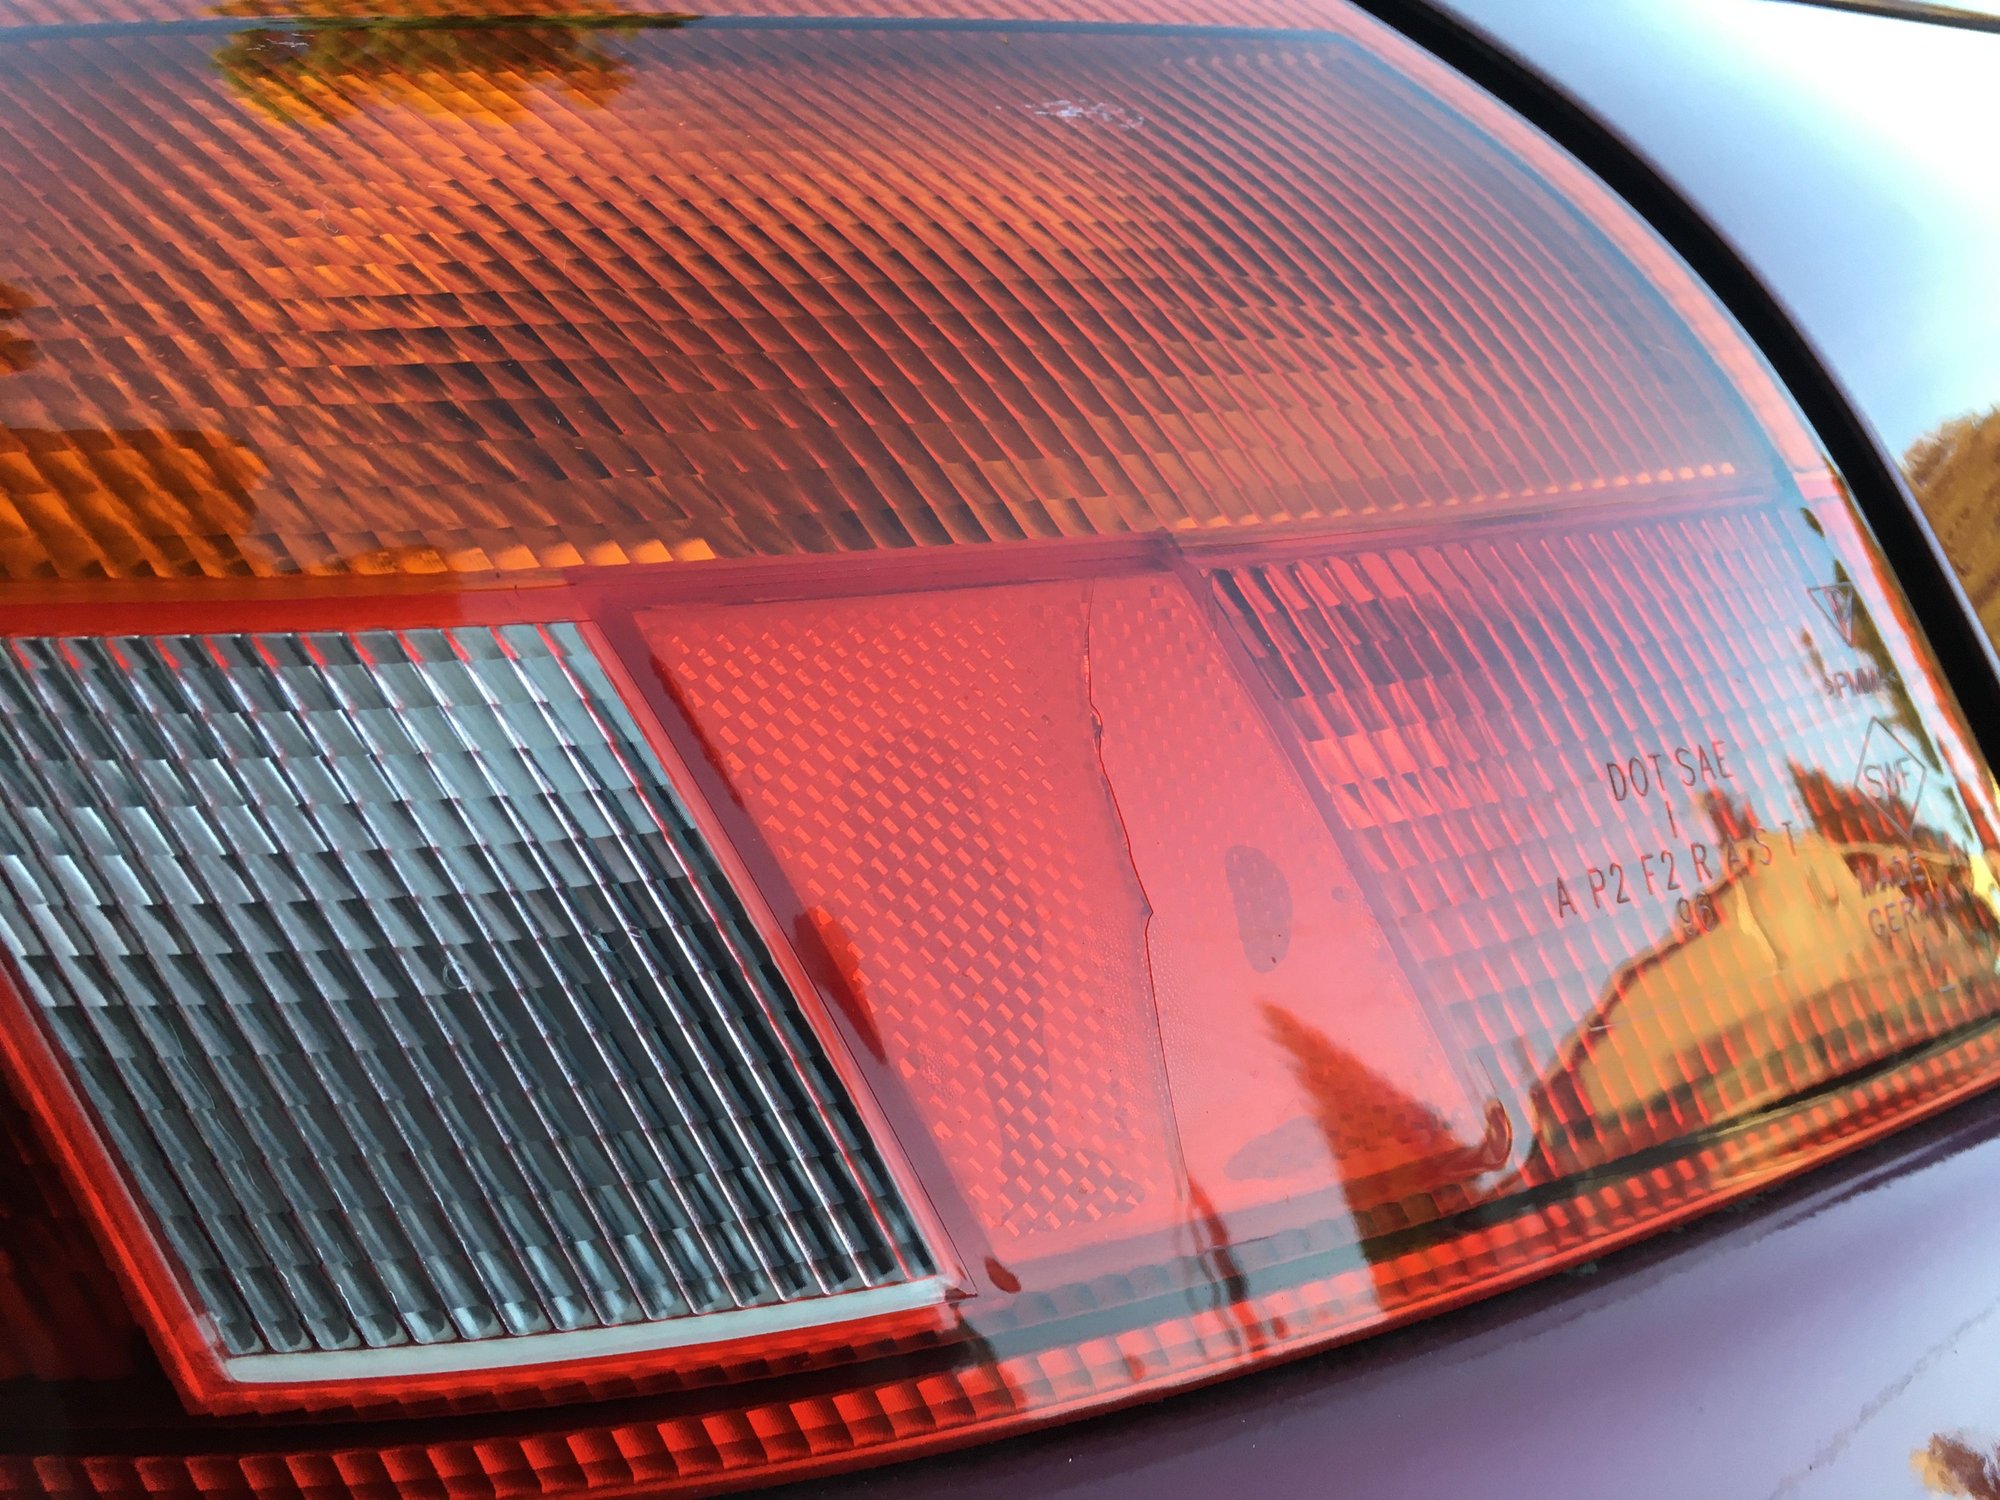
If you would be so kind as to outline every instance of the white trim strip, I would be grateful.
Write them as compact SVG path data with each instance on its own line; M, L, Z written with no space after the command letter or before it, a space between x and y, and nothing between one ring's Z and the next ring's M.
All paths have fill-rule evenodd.
M384 1348L251 1355L223 1360L223 1374L241 1384L342 1382L415 1375L481 1371L674 1349L824 1326L943 1304L950 1285L944 1277L930 1277L915 1281L767 1306L750 1307L655 1322L543 1334Z

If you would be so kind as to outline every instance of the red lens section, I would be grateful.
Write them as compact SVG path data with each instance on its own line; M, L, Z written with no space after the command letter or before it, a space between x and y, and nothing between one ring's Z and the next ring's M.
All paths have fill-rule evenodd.
M1324 799L1363 833L1368 881L1473 1063L1531 1096L1537 1160L1579 1170L1743 1115L1984 1019L1994 1004L1995 911L1981 834L1993 807L1964 740L1923 729L1909 688L1923 673L1872 620L1893 607L1874 579L1848 583L1840 503L1726 507L1665 521L1619 519L1593 527L1538 526L1485 544L1455 541L1224 570L1214 580L1235 628L1302 739Z
M852 945L846 1008L882 1055L965 1196L972 1227L1002 1265L1173 1227L1197 1195L1213 1209L1268 1203L1330 1186L1316 1105L1339 1098L1338 1150L1357 1183L1421 1175L1485 1128L1422 1014L1338 847L1180 579L1140 571L1110 578L645 614L647 641L798 896L798 918Z
M1837 1081L1932 1047L1949 1070L1988 1048L2000 919L1987 844L1994 797L1963 734L1919 706L1929 677L1888 594L1836 496L1803 505L1717 487L1666 515L1608 507L1401 540L1301 541L1108 560L1082 579L649 610L640 617L655 662L744 818L737 841L768 848L777 900L850 945L844 1007L966 1200L952 1227L969 1264L997 1259L1010 1283L1063 1302L1098 1263L1160 1258L1135 1247L1162 1230L1211 1239L1241 1267L1337 1220L1384 1278L1346 1292L1356 1320L1472 1285L1563 1243L1451 1226L1452 1218L1681 1143L1666 1186L1638 1180L1574 1229L1578 1246L1681 1215L1745 1171L1721 1130L1766 1112L1778 1132ZM1457 1262L1425 1272L1371 1247L1419 1231Z
M0 1391L29 1382L107 1381L129 1375L143 1360L140 1336L90 1223L78 1209L55 1163L48 1156L26 1111L10 1098L0 1096L0 1331Z

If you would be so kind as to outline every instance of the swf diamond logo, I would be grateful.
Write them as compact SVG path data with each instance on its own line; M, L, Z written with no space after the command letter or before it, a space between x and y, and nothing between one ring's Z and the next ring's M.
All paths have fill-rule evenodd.
M1833 626L1841 641L1850 646L1856 645L1855 632L1859 603L1853 586L1847 582L1813 587L1809 591L1818 609Z
M1877 805L1899 831L1907 836L1913 832L1918 805L1930 771L1926 759L1908 745L1902 733L1880 718L1871 721L1863 743L1861 760L1856 779L1856 789Z

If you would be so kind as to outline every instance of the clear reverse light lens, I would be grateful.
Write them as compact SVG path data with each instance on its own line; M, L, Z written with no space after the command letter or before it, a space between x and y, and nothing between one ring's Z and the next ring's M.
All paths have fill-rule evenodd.
M865 1310L935 1298L929 1256L843 1093L626 711L574 625L419 631L11 640L0 654L0 853L6 946L239 1380L383 1373L569 1356L727 1335L714 1316L771 1308L741 1332L824 1320L824 1298L882 1288Z

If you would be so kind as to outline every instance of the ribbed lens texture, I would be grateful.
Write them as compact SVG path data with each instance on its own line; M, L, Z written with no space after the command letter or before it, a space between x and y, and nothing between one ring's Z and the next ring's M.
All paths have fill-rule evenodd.
M1175 1224L1193 1200L1227 1211L1327 1190L1333 1153L1350 1203L1382 1197L1382 1177L1435 1190L1458 1131L1476 1141L1485 1128L1394 966L1343 857L1221 656L1199 611L1174 579L1143 576L649 612L643 625L711 754L794 883L804 920L844 952L847 1001L952 1164L975 1229L1009 1265Z
M926 1256L842 1093L630 718L575 626L11 641L0 654L0 869L8 895L0 932L86 1095L233 1356L480 1340L673 1319L903 1281Z
M55 1162L91 1155L37 1029L49 1029L233 1357L200 1363L105 1178L0 1146L1 1253L38 1261L0 1295L28 1402L0 1388L0 1495L408 1500L741 1487L1054 1420L1360 1336L1601 1256L1941 1108L2000 1077L2000 798L1902 598L1811 436L1734 325L1630 210L1524 123L1339 0L1079 0L1033 26L1034 0L854 0L854 10L955 18L887 27L827 18L844 0L773 0L778 20L557 17L549 0L269 0L107 0L189 24L89 26L84 0L0 0L0 632L0 732L0 922L31 1006L0 1013L0 1045ZM90 1297L99 1267L49 1275L65 1226L86 1225L143 1291L83 1359L18 1304ZM718 1310L751 1336L667 1361L553 1356L722 1339ZM502 620L520 603L569 626L384 632L386 621ZM314 619L360 634L133 637ZM918 1209L955 1294L916 1318L881 1318L943 1288L912 1224ZM889 1186L891 1140L923 1203Z
M1450 512L1763 473L1769 452L1699 341L1617 245L1499 139L1447 113L1337 30L1299 36L800 30L365 25L350 19L308 29L28 38L0 54L0 240L30 363L0 382L0 575L10 580L480 572L1097 536Z
M1353 830L1365 881L1410 954L1415 978L1475 1067L1522 1098L1537 1138L1527 1180L1590 1167L1743 1115L1995 1015L2000 925L1989 868L1991 792L1950 729L1940 726L1894 627L1872 610L1836 550L1787 506L1759 506L1660 520L1391 547L1217 571L1215 595L1292 730L1327 808Z

